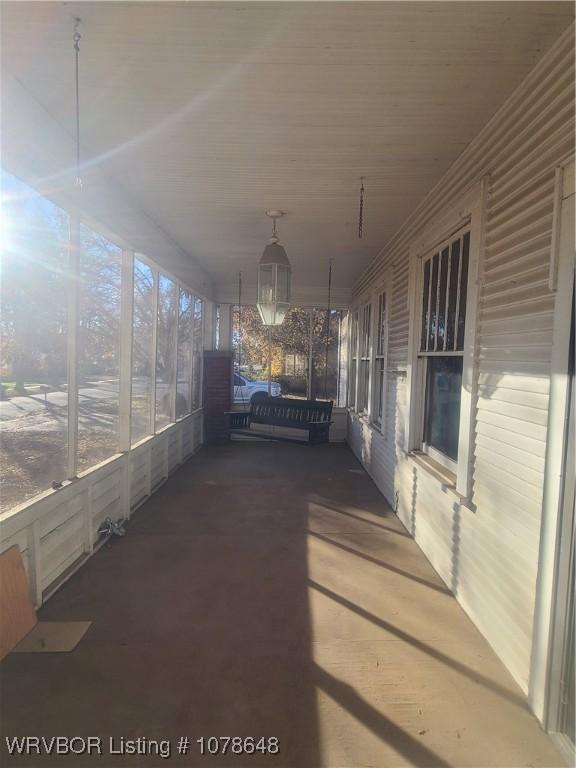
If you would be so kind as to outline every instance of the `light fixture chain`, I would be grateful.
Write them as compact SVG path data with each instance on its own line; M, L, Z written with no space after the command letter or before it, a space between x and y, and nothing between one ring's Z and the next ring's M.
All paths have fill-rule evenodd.
M327 316L325 336L325 357L324 380L324 399L327 399L327 386L328 364L328 354L331 313L331 300L332 278L332 271L333 259L329 257L328 286L327 309Z
M239 270L238 277L238 337L237 335L238 343L238 349L237 353L238 363L238 374L241 375L242 357L242 334L243 330L242 323L242 272ZM235 397L239 390L242 395L242 400L244 400L244 393L241 387L234 387Z
M79 84L79 59L81 35L79 31L79 26L81 22L81 18L75 16L74 23L74 30L73 37L75 56L75 75L76 115L76 184L79 189L82 189L82 180L80 168L81 164L80 135L80 107Z
M360 199L359 204L358 232L358 238L362 240L363 234L363 225L364 203L365 193L363 181L364 177L361 177Z

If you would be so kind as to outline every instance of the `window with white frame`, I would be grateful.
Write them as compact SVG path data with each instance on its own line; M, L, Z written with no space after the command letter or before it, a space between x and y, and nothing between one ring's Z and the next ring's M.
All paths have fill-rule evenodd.
M479 280L483 252L487 193L489 182L487 176L470 188L450 207L443 210L433 222L415 236L410 246L410 275L409 298L410 323L404 432L404 447L407 452L423 451L449 470L456 492L465 499L469 499L472 491L472 464L474 452L475 408L477 381L476 331Z
M356 389L357 371L358 349L358 334L359 314L358 309L352 313L351 318L350 347L350 366L349 375L348 398L348 406L355 409L356 401Z
M372 313L372 307L371 303L366 303L362 308L361 313L362 321L360 335L359 363L358 374L359 378L358 383L358 400L357 409L359 413L364 413L368 412L370 383L371 351L371 335Z
M376 308L376 320L374 354L373 397L372 410L372 421L374 425L381 429L384 421L386 370L387 326L387 297L385 289L379 293L377 297Z
M452 237L422 259L421 268L421 323L418 356L423 362L424 401L422 447L425 452L451 470L456 471L458 458L466 312L470 239L470 229L465 229Z

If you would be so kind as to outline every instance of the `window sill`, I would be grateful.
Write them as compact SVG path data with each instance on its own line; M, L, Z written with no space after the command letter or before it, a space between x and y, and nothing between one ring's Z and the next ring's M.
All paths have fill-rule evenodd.
M456 475L441 464L426 454L420 451L411 451L407 455L410 459L427 472L439 482L443 491L452 494L456 499L460 506L464 506L475 512L475 508L470 499L461 495L456 489Z
M456 489L456 475L426 454L420 451L411 451L408 455L418 464L425 469L448 488Z
M344 410L346 410L350 415L354 416L366 424L373 428L378 429L377 425L372 421L369 418L367 411L358 411L350 406L346 406Z
M349 415L354 417L365 426L375 432L381 437L385 440L385 432L384 428L375 423L369 419L368 415L364 412L360 413L348 407L346 409Z

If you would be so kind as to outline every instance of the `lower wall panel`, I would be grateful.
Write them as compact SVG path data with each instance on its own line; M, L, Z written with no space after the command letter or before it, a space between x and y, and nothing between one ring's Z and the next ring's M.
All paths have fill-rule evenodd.
M194 436L193 419L192 423L189 428L182 430L181 436L182 444L181 442L182 450L182 458L186 458L192 454L194 450Z
M448 587L506 665L524 691L528 693L533 606L537 559L531 551L526 550L519 533L495 523L498 507L487 504L476 510L461 505L455 495L441 485L439 481L402 451L403 375L392 375L388 395L394 398L396 416L392 410L383 435L354 414L349 414L348 442L353 451ZM503 584L514 584L514 589L503 589Z
M29 535L29 530L24 529L11 536L9 541L6 545L2 547L2 551L15 545L19 547L21 554L24 566L30 581L33 575L32 569L30 540Z
M167 441L165 432L157 436L157 440L151 448L151 467L150 486L153 491L167 478L168 474Z
M134 511L168 475L168 470L173 471L201 447L203 413L199 411L169 427L160 434L149 438L127 453L112 458L58 490L48 492L37 499L4 517L1 523L1 552L15 545L19 547L29 579L32 597L37 608L58 587L62 580L92 553L99 542L98 528L107 517L116 520L129 518Z
M150 457L148 451L144 445L132 451L131 456L131 472L130 497L131 507L134 508L137 506L150 495L149 478Z
M181 430L171 430L167 437L167 447L168 455L167 457L168 475L178 467L181 461Z

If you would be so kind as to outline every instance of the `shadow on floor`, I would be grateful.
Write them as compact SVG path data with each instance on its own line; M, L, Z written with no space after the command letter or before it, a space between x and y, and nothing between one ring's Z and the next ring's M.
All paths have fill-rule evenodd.
M92 628L72 654L10 655L1 666L2 765L139 766L165 765L160 755L107 755L108 738L170 740L173 750L182 735L191 738L189 755L171 757L182 765L307 767L508 765L551 765L547 740L525 708L524 699L346 447L333 445L314 447L260 443L205 449L175 475L131 518L126 538L114 540L101 549L40 611L43 620L91 620ZM97 757L7 757L4 736L101 736L105 754ZM209 736L278 737L279 754L201 756L196 739Z

